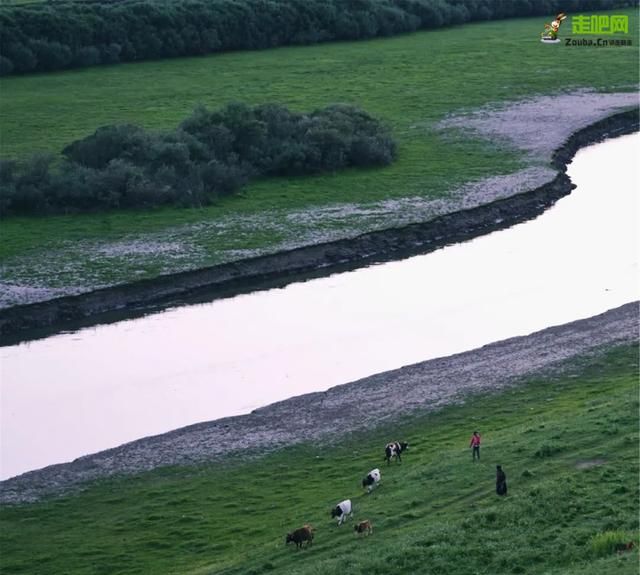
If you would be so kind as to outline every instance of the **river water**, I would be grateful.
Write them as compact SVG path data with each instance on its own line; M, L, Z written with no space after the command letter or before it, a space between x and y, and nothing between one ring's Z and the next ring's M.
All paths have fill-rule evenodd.
M424 255L273 289L165 311L146 317L95 327L0 349L0 479L194 423L239 414L287 397L320 390L400 366L468 350L496 341L591 316L639 298L638 209L640 135L634 134L582 149L568 169L577 189L535 220Z

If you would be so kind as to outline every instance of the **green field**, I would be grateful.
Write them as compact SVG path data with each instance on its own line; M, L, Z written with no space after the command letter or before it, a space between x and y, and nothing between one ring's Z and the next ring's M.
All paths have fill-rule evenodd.
M530 95L587 86L603 89L637 89L638 47L603 50L550 49L540 45L539 36L542 26L538 17L518 20L494 21L376 40L284 48L102 67L50 74L5 78L1 80L3 113L0 124L3 136L0 147L3 155L20 155L39 150L60 151L63 146L94 131L97 126L120 122L134 122L150 128L171 128L188 115L199 102L215 108L234 100L252 104L278 102L296 110L308 110L336 102L353 103L388 121L409 149L421 143L427 134L413 126L431 121L460 108L474 108L489 102L511 100ZM637 11L617 10L630 16L630 30L637 30ZM437 152L437 145L423 151Z
M7 281L59 287L78 285L78 278L90 278L93 286L170 272L174 263L152 255L132 261L101 261L89 253L95 242L137 239L152 234L172 234L176 229L198 255L184 255L181 267L204 266L286 246L285 237L317 237L320 242L331 230L346 236L385 225L384 218L376 222L356 217L303 221L294 228L279 228L290 213L347 203L367 206L379 200L413 197L440 198L462 183L513 171L535 161L499 144L435 130L433 125L448 114L533 95L590 87L600 90L636 90L638 83L638 47L599 49L542 46L538 40L543 22L539 18L481 23L369 41L222 54L203 57L101 67L44 75L4 78L0 82L3 113L0 122L2 156L19 157L35 151L59 152L65 144L91 133L100 125L130 121L152 129L174 128L199 102L215 108L234 100L250 103L278 102L296 110L309 110L337 102L354 103L390 125L399 143L399 160L389 168L351 171L315 177L270 179L253 183L240 195L203 209L169 209L147 212L9 219L4 221L0 254ZM247 224L258 213L274 226ZM637 11L628 11L631 30L637 30ZM183 231L192 224L198 232ZM73 273L59 273L71 265Z
M465 404L364 433L350 435L325 447L317 444L285 449L248 462L230 457L225 464L157 471L134 478L105 480L76 495L0 510L1 572L6 573L125 574L256 574L261 573L397 575L422 573L455 575L516 573L562 575L637 574L638 552L620 555L597 544L610 531L616 541L638 541L638 350L636 344L577 362L565 375L538 379L499 394L466 398ZM352 498L356 519L370 518L374 525L374 536L357 540L350 522L338 529L328 513L332 506L346 497ZM317 529L314 547L300 551L284 546L284 534L310 521ZM412 444L401 465L383 465L383 447L390 438L404 438ZM360 478L377 465L383 473L382 485L370 496L361 493ZM494 492L495 463L502 463L508 477L509 495L500 499ZM467 444L473 428L483 433L482 462L473 464Z

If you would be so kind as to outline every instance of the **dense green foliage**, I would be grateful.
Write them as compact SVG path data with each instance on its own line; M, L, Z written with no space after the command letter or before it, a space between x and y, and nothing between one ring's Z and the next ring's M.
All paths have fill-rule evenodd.
M166 58L242 49L259 49L292 44L307 44L331 40L354 40L459 24L470 21L539 15L550 16L559 11L600 10L633 5L633 0L446 0L192 0L185 2L158 2L154 0L125 0L113 2L66 2L0 7L0 74L26 73L138 60Z
M329 445L307 444L243 461L230 456L216 465L159 470L137 477L105 480L73 496L0 510L0 571L14 575L46 572L72 575L123 574L203 574L389 575L470 575L528 574L533 575L637 575L638 552L616 554L615 543L638 538L638 347L634 345L584 360L586 364L564 375L538 379L500 394L468 398L464 405L450 406L438 412L340 438ZM317 529L313 547L299 551L284 545L285 533L310 521ZM384 444L391 439L405 439L412 443L401 465L382 463ZM330 507L347 496L353 500L355 519L338 529L329 516ZM363 495L360 478L373 467L381 467L383 484L371 495ZM482 462L472 464L468 441L474 428L483 433ZM505 467L510 493L505 499L495 496L495 463ZM358 539L353 532L353 522L367 518L374 522L374 535ZM541 445L554 443L556 451L543 459L535 455Z
M293 113L279 105L264 105L252 108L243 104L233 104L214 112L200 106L172 132L151 132L134 125L117 125L100 128L92 135L71 144L64 149L65 160L55 165L52 156L36 155L23 162L5 160L0 162L0 215L59 213L167 205L202 206L236 191L251 178L261 176L290 176L336 170L351 166L387 165L395 157L395 144L386 128L361 110L348 105L335 105L307 114Z

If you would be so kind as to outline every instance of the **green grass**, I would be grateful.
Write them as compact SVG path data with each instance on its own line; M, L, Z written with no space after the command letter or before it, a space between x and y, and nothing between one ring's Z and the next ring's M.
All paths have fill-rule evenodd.
M607 531L596 534L591 540L591 551L594 556L599 557L604 557L609 556L614 552L618 550L630 541L629 533L625 531Z
M57 153L68 143L91 133L100 125L129 121L154 129L174 128L199 102L215 108L234 100L250 103L278 102L296 110L308 111L335 102L355 103L390 125L399 143L399 160L387 169L353 170L316 177L272 179L254 182L241 195L204 209L167 209L150 212L120 213L43 218L14 218L3 222L0 261L20 267L21 263L9 260L67 246L69 242L113 240L143 233L163 232L182 224L195 224L268 213L273 222L283 222L290 211L346 203L365 204L384 199L420 196L428 198L444 197L458 185L485 177L512 172L526 163L518 153L502 146L453 134L445 138L432 125L452 112L533 95L585 87L601 90L636 90L638 82L638 47L598 49L541 46L538 38L543 21L536 18L482 23L361 42L327 44L102 67L48 74L0 79L3 114L0 118L0 150L3 156L21 156L37 150ZM280 248L280 239L261 229L249 230L228 224L222 233L203 233L190 239L205 255L193 265L217 264L225 250ZM344 222L345 235L369 230L371 223L354 218ZM156 264L137 264L137 278L156 274ZM628 10L631 30L637 30L637 11ZM323 230L310 222L299 232ZM10 280L15 268L5 269Z
M256 574L261 573L402 575L420 573L456 575L517 573L594 575L604 573L637 574L637 552L618 555L607 544L612 537L638 541L638 350L636 345L617 348L605 355L583 360L566 375L536 379L502 393L468 398L464 404L332 441L330 449L312 443L285 449L248 461L230 458L224 463L204 467L164 469L133 478L105 480L76 495L18 507L4 507L0 512L1 569L3 573L130 574ZM374 522L374 535L358 540L350 523L338 529L329 517L330 507L347 496L353 500L356 517ZM318 529L313 547L302 551L284 547L284 534L308 521ZM381 460L385 442L405 437L412 445L402 464L386 467ZM376 465L382 467L383 483L371 496L363 495L358 484L362 476ZM494 494L495 463L502 463L509 479L509 496L501 499ZM482 462L473 464L467 445L473 428L483 433Z
M117 122L135 122L150 128L173 128L200 102L213 107L235 100L251 103L279 102L297 110L308 110L338 101L360 105L372 114L386 119L411 148L425 140L424 130L411 126L436 119L458 108L472 108L491 102L582 86L610 89L616 87L637 88L638 48L584 50L542 46L539 41L540 18L476 23L454 28L422 32L387 39L235 53L102 67L49 74L5 78L0 81L4 112L0 121L3 154L16 155L45 150L56 152L71 141L93 132L97 126ZM616 11L630 15L630 30L637 30L636 10ZM441 156L436 145L428 150Z

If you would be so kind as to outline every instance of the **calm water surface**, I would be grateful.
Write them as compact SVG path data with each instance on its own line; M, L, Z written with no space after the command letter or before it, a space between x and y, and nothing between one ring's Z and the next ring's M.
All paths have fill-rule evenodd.
M470 349L499 340L600 313L638 298L638 208L640 137L634 134L579 151L568 172L579 188L536 220L425 255L275 289L162 312L148 317L83 330L1 349L0 477L4 478L193 423L249 412L256 407L299 394L324 389L385 370Z

